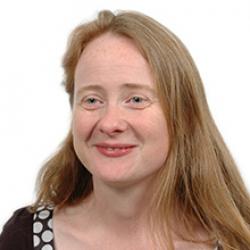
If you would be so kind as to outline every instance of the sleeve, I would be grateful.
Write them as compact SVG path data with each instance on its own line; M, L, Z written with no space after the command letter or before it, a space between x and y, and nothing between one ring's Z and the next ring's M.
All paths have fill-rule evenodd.
M27 208L21 208L14 212L14 213L11 218L7 221L3 228L3 230L0 236L0 250L33 250L33 233L32 235L33 229L32 231L33 225L33 214L28 211Z

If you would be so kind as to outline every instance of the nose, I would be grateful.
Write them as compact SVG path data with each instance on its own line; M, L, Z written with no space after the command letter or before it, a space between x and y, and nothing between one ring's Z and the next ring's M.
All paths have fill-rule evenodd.
M120 108L114 105L115 106L110 106L106 108L103 112L102 116L99 121L98 127L99 127L100 132L104 133L110 136L114 136L115 135L123 132L128 128L128 124Z

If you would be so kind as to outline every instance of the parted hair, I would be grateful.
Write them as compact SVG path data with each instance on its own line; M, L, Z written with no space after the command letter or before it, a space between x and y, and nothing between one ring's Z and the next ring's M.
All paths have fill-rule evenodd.
M69 95L70 105L73 106L74 90L74 73L81 54L89 42L106 32L131 38L149 64L155 81L159 99L168 125L168 132L170 139L170 147L165 165L161 169L156 182L154 194L152 198L152 228L157 225L162 229L159 237L164 245L163 249L174 249L170 231L170 220L169 215L175 215L180 224L184 226L182 237L192 241L195 237L194 225L200 225L208 234L211 240L219 240L222 248L226 250L233 249L250 249L250 202L249 195L234 161L217 128L209 110L201 78L192 58L182 42L168 29L150 17L134 11L120 11L116 13L104 10L99 12L95 20L81 24L74 29L69 38L67 48L63 60L65 90ZM93 191L92 174L85 168L76 155L73 145L71 127L67 136L58 149L41 168L37 181L37 198L32 207L49 204L60 208L79 203Z

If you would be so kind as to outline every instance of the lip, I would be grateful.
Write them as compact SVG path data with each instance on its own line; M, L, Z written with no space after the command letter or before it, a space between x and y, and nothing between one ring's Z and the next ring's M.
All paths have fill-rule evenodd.
M98 152L107 157L121 157L126 155L132 152L136 145L132 144L116 143L97 143L99 144L95 144L96 149L97 147Z

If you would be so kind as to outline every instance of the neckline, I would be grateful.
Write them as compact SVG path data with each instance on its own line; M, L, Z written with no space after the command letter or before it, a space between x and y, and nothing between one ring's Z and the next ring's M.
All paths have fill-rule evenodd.
M34 250L44 250L42 249L51 250L55 250L54 241L53 221L53 217L54 207L50 206L39 206L33 216L33 231L32 229L33 235L33 244ZM220 248L219 249L220 245L218 240L214 249L215 250L219 250Z

